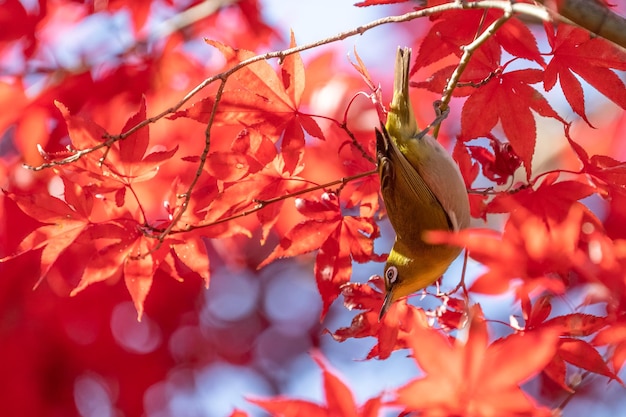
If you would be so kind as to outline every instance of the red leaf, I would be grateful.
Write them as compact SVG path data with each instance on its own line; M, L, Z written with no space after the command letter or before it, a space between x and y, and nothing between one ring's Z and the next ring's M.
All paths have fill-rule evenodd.
M230 182L239 180L248 174L250 166L246 155L232 152L213 152L207 157L206 169L211 175L220 180Z
M279 244L274 250L259 266L260 269L277 259L291 257L307 253L320 248L330 235L338 227L337 220L330 222L322 222L314 220L308 220L297 225L282 238Z
M321 354L317 352L313 352L312 356L315 361L322 370L323 385L325 394L326 404L320 405L311 402L283 397L275 397L271 399L247 399L252 403L257 405L274 415L279 415L285 417L315 416L324 417L336 416L347 417L372 417L377 416L380 410L381 402L381 397L375 397L367 401L363 407L357 408L353 395L349 387L339 379L335 372L331 372Z
M510 19L496 32L495 37L505 50L514 56L534 61L543 67L545 66L545 62L538 48L535 37L528 27L514 16Z
M265 61L260 61L251 64L234 73L232 77L243 84L247 90L267 103L271 103L275 111L288 111L296 106L285 90L284 85L270 65ZM208 44L218 49L225 57L229 65L233 66L256 55L253 52L242 49L234 49L226 45L216 41L206 40ZM290 63L292 73L288 72L290 77L303 74L294 67L298 64L293 57ZM291 80L291 83L297 83L297 80Z
M551 329L515 334L488 345L486 325L479 308L475 307L470 315L471 319L465 343L459 339L453 344L438 331L419 326L415 327L408 342L417 363L426 375L398 389L395 404L404 406L406 411L423 411L435 415L512 415L517 414L549 416L549 410L535 405L524 394L519 385L542 370L554 355L559 334Z
M324 317L333 301L337 298L341 291L341 286L350 280L352 260L359 262L367 262L373 259L380 259L373 252L373 241L378 235L378 227L372 218L363 218L348 216L342 217L337 200L327 196L320 201L297 200L297 206L300 212L314 219L303 222L297 225L282 238L277 248L258 266L260 268L279 258L297 255L319 249L316 259L314 271L318 288L324 304L321 317Z
M581 232L582 210L575 205L565 219L547 224L543 220L520 208L513 212L507 223L502 236L492 230L468 229L454 234L435 232L428 233L428 238L434 243L447 243L467 248L471 257L484 264L489 270L478 278L472 286L470 290L490 294L500 293L508 289L512 279L521 278L525 285L519 288L522 293L530 291L536 287L548 289L556 293L562 293L565 284L558 277L566 274L573 269L584 273L584 267L578 268L581 258L586 256L578 247L579 237Z
M622 368L622 367L626 361L626 342L622 342L616 346L615 350L613 354L612 362L616 373L618 373Z
M582 313L573 313L568 315L558 316L546 321L544 325L549 326L555 325L560 331L562 336L588 336L596 332L606 325L606 318Z
M545 375L553 381L560 387L567 392L571 393L575 392L566 382L566 365L564 361L556 354L549 363L544 369Z
M350 280L352 269L352 262L348 253L341 251L340 244L340 233L341 229L337 228L334 233L330 235L320 248L317 256L315 262L314 272L318 289L323 301L323 306L321 314L322 320L327 313L330 306L339 295L341 286Z
M46 194L36 193L25 195L20 195L12 193L6 193L26 214L41 222L48 223L36 229L26 236L18 246L14 254L1 259L0 262L4 262L27 252L43 248L41 256L40 277L38 284L46 276L62 254L83 234L88 234L93 226L89 219L93 205L93 198L91 193L62 177L65 188L66 202Z
M510 144L497 141L494 137L490 137L490 143L495 152L492 154L485 148L477 146L467 146L473 158L481 164L483 173L486 177L500 185L507 183L521 164L519 157L513 150Z
M530 329L538 326L542 324L547 318L550 314L552 310L551 300L553 296L549 295L542 296L534 303L530 312L526 318L526 327Z
M568 25L558 25L556 35L554 35L552 27L546 25L546 32L551 43L553 56L545 70L544 81L544 87L548 92L553 87L558 77L565 96L573 110L587 122L591 125L586 116L582 86L573 74L577 74L603 94L622 108L626 108L626 89L623 82L612 70L626 70L626 53L608 41L601 38L591 38L588 31Z
M478 10L465 10L463 11L448 11L435 16L436 20L423 40L416 57L413 73L420 69L438 61L447 56L453 54L459 58L462 54L462 46L470 44L479 32L481 27L486 27L499 17L501 13L494 11L483 12ZM476 74L480 80L485 78L500 65L501 49L495 40L491 38L486 41L474 54L469 66L483 70L481 75ZM467 81L465 78L460 81Z
M119 150L119 158L121 163L125 164L122 170L124 172L131 168L133 163L140 161L143 157L148 147L149 141L149 129L147 125L132 134L125 139L118 142ZM129 118L122 131L126 132L142 121L146 120L146 108L145 97L143 97L140 103L140 107L137 113Z
M305 87L304 76L304 65L299 53L297 53L288 55L283 61L282 68L282 79L285 90L291 99L291 101L296 108L300 106L301 98ZM295 36L292 29L290 33L290 42L289 49L297 46L295 39Z
M620 343L626 341L626 320L622 319L616 323L612 324L605 329L601 330L591 342L595 345L600 345L615 344Z
M203 239L198 237L187 237L183 243L172 246L179 260L200 276L205 282L205 287L209 288L210 270L209 260L206 247Z
M558 177L558 172L544 177L543 181L534 189L529 187L512 194L499 194L493 199L488 208L488 212L497 213L509 212L519 207L523 207L534 215L542 219L549 225L554 222L561 222L574 207L582 212L586 220L598 225L598 222L593 214L584 206L579 201L593 194L596 190L585 181L581 180L556 181Z
M467 190L471 189L474 181L478 176L479 170L479 164L473 161L468 151L468 147L464 145L462 141L457 140L453 152L453 157L458 164L464 180ZM469 196L471 215L476 218L485 218L486 212L485 213L487 196L478 194L471 193Z
M493 78L490 82L476 90L465 102L461 115L462 135L465 140L482 136L488 136L499 119L506 135L516 153L524 164L528 178L530 178L532 157L534 153L536 137L536 123L531 108L544 117L552 117L564 123L563 119L555 112L544 97L528 84L538 82L541 71L528 69L505 73Z
M566 361L576 366L598 374L603 375L621 382L618 376L616 375L609 369L601 355L590 345L585 341L577 339L564 338L559 342L558 354Z
M76 184L71 182L66 178L62 177L64 188L64 197L67 204L71 207L83 218L87 219L91 214L94 202L93 195L88 191Z
M322 355L315 350L312 354L313 358L323 372L324 389L326 396L326 401L330 415L345 416L357 416L358 414L352 393L348 386L339 379L334 373L330 372Z
M310 135L320 140L324 140L324 134L323 132L313 117L307 115L297 114L297 119L300 124L305 131Z
M376 337L378 342L367 355L367 359L375 358L384 359L388 358L394 350L407 348L407 340L416 326L427 326L427 318L424 311L407 304L407 299L402 299L392 305L380 323L378 319L384 296L382 292L384 285L380 277L372 277L369 281L379 288L377 292L368 284L353 283L346 284L341 288L345 299L344 304L349 309L356 309L367 310L353 317L351 326L338 329L332 335L335 340L342 342L350 338Z
M585 149L573 140L570 136L568 127L565 132L570 145L577 155L583 165L583 170L587 173L591 175L591 180L595 183L597 187L604 191L614 198L618 198L623 192L623 188L626 187L626 162L619 161L605 155L593 155L590 159Z
M612 356L608 359L612 363L614 372L617 374L621 371L623 366L626 361L626 319L622 316L619 320L602 330L601 329L591 343L597 346L608 345L612 348L606 352L612 352Z
M275 142L282 138L281 150L284 163L282 172L294 174L302 169L301 163L304 151L305 140L304 131L318 138L323 138L323 133L317 124L310 116L302 115L298 108L304 88L304 66L298 53L285 57L280 79L268 62L264 61L255 62L239 69L230 76L228 86L223 92L213 121L214 125L253 126L274 137ZM211 97L195 103L187 109L174 114L171 118L188 117L204 123L208 122L215 106L215 98ZM256 55L252 52L241 49L237 50L215 41L206 40L209 44L219 49L227 60L228 65L234 66ZM237 88L232 88L232 80L237 84Z
M78 150L90 148L103 143L103 139L106 135L106 130L92 121L78 116L72 116L69 111L69 109L59 102L55 100L55 105L60 111L66 122L70 138L72 142L73 148ZM96 160L103 156L104 150L94 152Z
M140 235L133 222L125 222L119 225L110 224L108 228L108 234L107 238L117 241L96 251L86 266L80 281L69 295L74 296L85 289L89 285L107 280L112 280L121 277L125 260L129 254L130 246Z
M125 260L123 267L124 278L126 286L131 296L138 314L137 320L140 321L143 313L143 306L147 295L151 287L154 273L158 267L160 262L159 255L164 256L164 251L162 250L152 253L156 243L153 239L149 241L145 239L138 239L129 249L129 256Z
M116 143L116 148L117 152L110 152L107 156L108 165L115 174L121 177L122 183L127 183L145 181L153 177L157 174L159 166L166 161L174 156L178 148L178 144L168 151L156 151L146 155L150 141L149 125L141 128L124 139L120 140ZM142 98L138 112L129 118L123 129L126 132L138 124L146 119L146 107L145 98Z
M282 156L284 160L284 165L283 172L294 173L301 165L302 158L304 154L305 138L301 127L295 118L286 123L281 148Z

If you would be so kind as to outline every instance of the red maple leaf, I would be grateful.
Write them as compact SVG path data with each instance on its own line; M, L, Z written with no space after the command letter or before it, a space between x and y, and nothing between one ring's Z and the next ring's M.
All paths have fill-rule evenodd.
M513 71L497 75L484 85L479 88L468 98L463 106L461 117L461 135L466 140L483 136L488 136L499 120L504 132L515 152L524 164L528 178L530 178L532 157L535 149L536 135L536 123L531 110L545 117L551 117L565 123L563 119L554 111L546 99L530 85L541 81L543 72L535 69Z
M626 189L626 162L619 161L607 155L594 155L590 157L585 149L571 138L568 125L565 132L570 145L583 165L583 171L591 176L591 179L598 188L611 197L616 198L623 194Z
M247 399L252 403L257 405L273 415L279 415L285 417L299 417L303 416L320 417L375 417L379 415L382 402L380 396L369 399L366 403L358 408L351 390L334 372L330 370L323 357L319 352L313 352L312 357L322 370L323 384L326 404L322 405L308 401L283 397L277 397L270 399Z
M611 358L613 369L616 374L619 373L626 361L626 317L621 317L618 321L614 323L602 330L600 330L591 343L597 346L609 345L613 347Z
M457 139L453 152L453 157L458 164L464 180L467 189L472 190L472 185L478 176L479 172L479 164L472 159L468 150L468 147L461 141ZM485 219L486 213L486 204L487 196L483 194L469 193L470 208L472 217Z
M499 141L494 137L490 136L490 144L493 150L492 154L487 148L479 146L467 146L467 147L473 158L481 164L483 175L497 184L502 185L509 181L521 163L519 157L513 150L510 144Z
M350 280L352 269L351 260L362 263L381 258L373 252L373 240L379 236L379 229L373 218L345 216L341 213L337 198L334 194L325 193L320 200L312 200L298 199L296 203L299 212L310 218L298 224L285 235L275 249L259 266L260 268L279 258L296 256L319 249L315 263L315 275L319 291L323 301L322 317L324 317L333 301L337 298L341 291L341 286Z
M179 275L176 263L174 257L184 264L203 279L205 283L205 287L208 288L210 279L210 264L204 237L191 234L186 234L184 240L177 244L172 245L172 250L165 257L161 266L169 275L182 281L183 278Z
M579 313L566 314L547 319L552 310L551 300L554 296L547 294L540 297L532 304L526 295L520 296L525 323L524 327L525 331L549 328L557 330L562 337L559 341L557 353L545 370L546 375L561 387L567 391L573 392L567 383L565 361L581 368L612 378L616 378L615 374L609 369L600 355L593 347L586 342L573 337L590 336L606 326L608 321L606 317L601 317L589 314Z
M559 358L569 363L578 367L616 380L621 383L620 379L615 373L610 370L605 361L597 350L584 340L571 338L561 338L558 345L557 354Z
M559 24L555 33L552 25L546 23L545 27L548 40L552 48L552 57L543 74L544 87L548 92L553 88L558 78L565 96L572 109L590 125L586 115L583 90L580 82L574 74L578 75L608 98L621 107L626 109L626 88L623 82L613 70L626 70L626 53L608 41L599 37L592 37L588 31L565 24Z
M561 222L574 206L581 210L585 219L601 229L600 223L590 210L578 201L592 195L596 189L583 180L578 179L562 181L558 181L560 174L556 172L545 175L537 187L526 187L513 193L506 193L498 194L488 206L488 211L492 213L503 213L512 211L519 207L523 207L534 215L542 219L549 225L554 221Z
M407 340L415 326L427 326L428 319L424 311L407 303L407 297L394 303L380 322L379 315L384 299L384 285L381 278L376 276L369 279L369 284L357 283L347 283L342 288L342 293L344 297L344 305L350 310L365 310L354 317L350 326L337 329L332 335L335 340L342 342L350 338L374 337L378 339L376 343L367 355L366 359L378 358L387 359L394 350L408 348Z
M258 167L260 162L250 156L251 149L238 153L222 153L221 157L234 159L247 158L248 162L248 175L240 179L223 183L218 186L218 182L213 178L203 187L196 187L189 211L200 218L203 224L210 224L220 222L229 217L251 209L256 211L256 216L262 229L261 243L265 241L273 227L278 220L285 201L282 197L303 190L308 185L300 175L302 166L292 172L284 171L284 161L281 154L276 154L275 147L273 152L258 151L265 156L275 155L274 159L263 164L262 169L250 175L251 167ZM226 167L221 164L208 169L224 179L227 175L230 179L241 176L240 172L232 174L237 168L232 166ZM239 232L235 224L231 224L230 228L233 233Z
M561 293L564 289L564 280L573 269L585 274L584 268L577 267L587 255L578 247L581 232L582 212L581 208L573 207L568 216L560 220L548 224L541 218L521 208L513 212L506 225L502 235L494 230L484 229L466 229L454 234L439 232L430 232L427 237L434 243L447 243L467 248L471 257L485 265L489 269L475 281L470 289L481 293L498 294L508 290L513 279L520 278L525 282L518 290L518 294L526 294L537 287L551 290L555 293Z
M159 166L169 159L172 158L178 149L178 144L169 150L155 150L146 155L150 144L149 125L138 130L124 139L117 141L107 155L107 164L111 169L115 173L119 176L121 181L128 183L145 181L153 177L157 174ZM139 109L137 113L129 118L123 129L124 133L146 119L146 108L145 97L142 97Z
M435 21L425 36L421 44L415 60L415 65L412 69L413 73L452 54L459 57L463 54L462 47L471 43L475 38L481 27L486 27L499 17L497 11L487 12L487 17L482 10L462 11L454 10L444 12L430 18ZM483 73L477 77L485 78L500 65L501 50L497 42L493 38L486 41L475 53L472 57L473 67L482 69Z
M4 262L31 251L41 249L39 284L67 253L73 256L79 281L69 295L75 295L91 284L104 281L115 281L123 277L127 288L135 304L140 319L143 309L143 304L151 286L153 275L169 251L169 244L180 243L170 237L160 246L158 240L143 233L140 225L134 220L128 217L113 219L103 222L96 222L91 219L95 204L104 204L87 189L61 176L64 186L63 199L44 194L21 195L13 193L6 193L25 213L43 224L24 238L14 253L0 260ZM207 256L191 240L177 250L183 262L188 254ZM208 271L204 273L195 268L206 280Z
M285 58L279 77L267 61L262 61L253 63L232 74L227 85L231 84L231 80L237 84L236 88L225 89L220 99L214 125L254 126L273 136L275 142L282 136L281 149L285 163L284 170L292 173L301 163L305 142L305 133L320 139L324 138L323 132L313 118L299 111L299 107L304 88L304 66L298 53ZM194 104L188 109L178 112L171 118L188 117L204 123L208 122L215 103L215 97L209 97ZM222 51L230 67L254 56L253 51L237 50L215 41L206 42ZM291 46L296 46L292 33Z
M460 11L454 10L434 15L431 19L435 21L421 43L415 62L414 73L421 68L437 62L450 55L461 57L465 46L469 45L479 33L501 16L501 11L489 10ZM537 42L534 36L527 26L517 19L512 17L498 31L474 52L471 59L461 75L460 82L479 85L500 72L502 48L516 57L535 61L543 67L545 63L538 49ZM424 82L413 83L414 86L425 88L436 93L441 93L457 66L456 64L439 69ZM460 86L452 93L457 96L462 96L472 94L475 88L467 86Z
M422 378L414 380L398 389L393 404L403 406L406 412L417 411L426 416L486 416L511 415L549 416L551 411L535 404L520 388L520 384L540 372L554 355L557 347L558 333L553 328L514 334L489 344L486 324L480 309L477 305L471 310L469 327L465 337L459 337L453 342L439 331L423 326L415 326L408 342L416 363L426 375Z
M66 121L73 151L66 153L60 153L56 155L48 155L48 159L55 159L55 156L66 157L75 152L99 147L99 149L81 156L72 166L72 170L87 172L92 182L95 178L100 187L116 189L132 183L149 180L157 174L159 166L172 157L178 149L178 144L169 150L163 151L157 150L146 155L150 140L147 126L135 132L124 139L113 142L108 146L103 146L109 139L105 129L91 120L71 114L63 104L56 102L57 106ZM138 113L130 117L123 129L127 131L146 118L145 100L142 99Z

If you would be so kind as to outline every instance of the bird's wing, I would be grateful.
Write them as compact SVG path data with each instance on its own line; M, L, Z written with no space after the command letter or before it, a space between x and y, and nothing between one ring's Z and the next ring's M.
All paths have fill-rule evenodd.
M431 219L433 223L442 225L447 224L450 230L454 230L454 223L441 203L417 171L413 167L391 139L384 126L381 129L376 131L377 139L377 153L379 169L379 173L381 180L381 188L383 196L395 196L391 199L398 202L404 196L396 196L398 185L398 181L404 181L408 188L417 201L422 202L425 207L433 207L429 214L440 218L435 219ZM420 215L418 213L408 212L412 215Z

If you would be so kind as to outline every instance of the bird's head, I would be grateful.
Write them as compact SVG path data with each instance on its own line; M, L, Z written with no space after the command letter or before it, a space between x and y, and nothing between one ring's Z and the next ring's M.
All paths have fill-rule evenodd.
M403 250L402 245L397 241L389 254L384 270L385 298L379 316L380 321L393 303L403 297L416 292L434 283L445 271L450 263L459 254L459 248L425 245L421 251L410 256L402 254L407 252Z
M413 267L414 261L392 250L389 255L384 271L383 277L385 288L385 298L380 312L379 321L384 315L395 301L422 288L421 284L410 278L414 276Z

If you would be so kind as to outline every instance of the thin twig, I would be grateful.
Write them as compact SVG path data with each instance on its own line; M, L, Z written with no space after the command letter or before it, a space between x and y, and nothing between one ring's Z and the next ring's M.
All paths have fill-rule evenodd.
M193 189L199 180L203 171L210 148L211 136L211 130L226 83L227 78L222 78L216 94L212 109L205 131L205 145L194 177L189 186L187 191L184 195L184 200L168 226L159 236L159 246L171 231L186 211L190 202Z
M469 44L462 47L463 53L457 66L451 76L443 92L440 106L440 110L444 111L448 110L450 101L453 93L459 82L461 76L469 63L472 56L477 49L486 41L493 36L500 27L513 16L513 10L514 4L509 3L509 7L503 9L503 16L502 16L491 24L487 29L478 36ZM435 129L434 135L436 137L439 130L439 124Z
M260 61L273 59L277 58L281 60L290 55L346 39L353 36L360 35L376 27L388 24L406 22L446 11L464 9L500 9L510 14L523 14L535 17L542 20L550 21L551 17L545 7L522 3L512 4L508 1L502 0L482 0L484 1L448 3L400 15L381 18L355 28L318 41L282 50L270 52L254 56L242 61L225 71L205 79L185 95L179 102L154 116L146 119L120 134L113 136L107 136L107 141L88 149L76 150L74 154L66 158L40 165L36 167L25 165L26 168L37 171L55 166L68 164L74 162L85 155L124 139L140 129L161 119L166 116L174 113L201 91L209 85L217 81L226 79L236 72L247 66ZM442 105L447 106L449 99ZM480 45L478 43L474 49Z
M327 189L336 185L344 186L346 184L357 179L376 174L379 172L376 169L369 171L338 179L330 182L300 190L280 196L265 200L254 200L250 202L256 205L252 208L244 210L236 214L206 223L202 223L195 225L189 225L180 229L170 229L169 234L183 233L199 229L217 225L250 215L274 203L299 196L308 193L323 189ZM162 235L166 232L166 229L153 229L153 231L158 232Z

